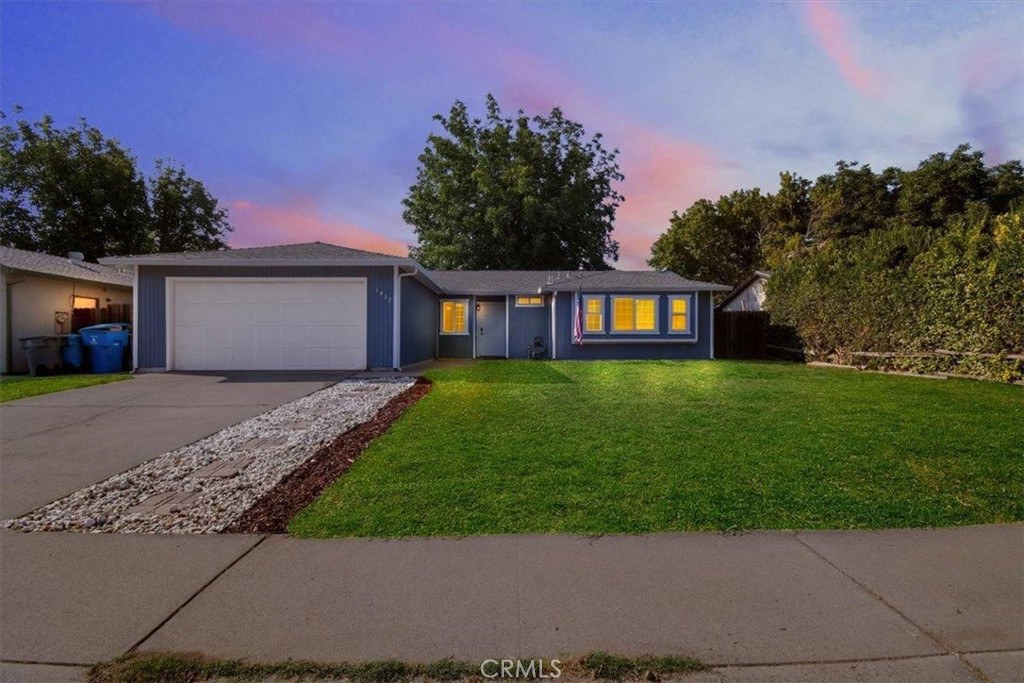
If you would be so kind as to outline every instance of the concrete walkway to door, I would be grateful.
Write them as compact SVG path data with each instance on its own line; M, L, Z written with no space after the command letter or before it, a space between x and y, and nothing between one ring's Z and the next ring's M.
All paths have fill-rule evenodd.
M0 404L0 519L10 519L169 451L209 435L225 427L320 389L354 374L350 372L313 373L263 372L256 373L144 374L125 381L28 398Z
M212 656L260 661L398 659L427 662L450 656L472 662L501 657L556 657L599 650L628 654L687 654L717 667L688 681L922 681L1019 682L1024 674L1024 524L920 530L656 534L591 538L558 535L384 540L354 539L308 540L279 536L174 536L0 532L2 680L73 680L84 676L84 666L132 651L202 652Z

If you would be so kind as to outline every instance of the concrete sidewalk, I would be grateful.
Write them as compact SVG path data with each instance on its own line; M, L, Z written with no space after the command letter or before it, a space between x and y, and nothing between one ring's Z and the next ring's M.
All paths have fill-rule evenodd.
M170 650L266 661L305 659L327 661L393 658L426 662L450 656L471 661L492 657L555 657L598 650L629 654L687 654L722 668L699 680L908 680L1021 681L1024 667L1024 524L867 532L762 532L732 535L694 533L586 538L567 536L507 536L458 539L360 540L306 540L280 536L164 536L0 533L2 604L0 651L6 680L53 673L36 665L86 665L129 651Z

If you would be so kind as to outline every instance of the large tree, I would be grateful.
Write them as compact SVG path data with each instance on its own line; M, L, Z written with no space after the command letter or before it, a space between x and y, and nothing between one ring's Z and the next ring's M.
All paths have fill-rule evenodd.
M819 176L814 183L790 173L782 173L776 194L762 195L757 189L736 191L715 201L700 200L681 213L673 212L666 230L653 245L650 265L675 271L685 276L736 284L758 267L776 268L800 256L803 251L850 244L849 240L867 237L877 232L905 228L910 235L919 232L924 236L945 231L950 220L970 210L972 206L982 206L995 215L1024 207L1024 166L1017 160L986 168L982 153L962 144L950 154L934 154L909 172L890 167L877 174L867 165L839 160L833 173Z
M405 221L414 227L419 243L411 249L413 257L431 269L609 269L606 259L618 260L618 245L611 235L616 211L623 199L614 185L624 179L616 162L617 150L605 150L600 133L588 137L582 125L567 119L557 107L549 115L528 117L521 110L513 117L504 116L495 97L488 95L485 119L470 118L466 105L457 101L446 116L435 116L445 134L429 134L426 148L419 158L418 178L403 201Z
M203 183L186 175L184 169L158 161L156 175L149 180L150 213L150 230L155 250L160 252L213 250L223 248L225 234L232 229L227 219L227 212L209 192Z
M116 140L108 138L83 119L75 126L59 129L47 115L34 124L23 120L0 127L0 244L59 255L78 250L91 260L105 256L144 253L162 250L223 248L225 235L231 230L225 212L201 182L187 176L183 169L158 162L156 175L149 179L139 170L136 158Z
M674 212L670 220L669 228L652 246L651 266L676 272L686 277L722 283L735 283L747 276L754 269L761 265L761 244L768 234L771 224L770 220L773 210L771 198L763 195L756 189L736 191L714 202L704 199L698 201L683 213Z

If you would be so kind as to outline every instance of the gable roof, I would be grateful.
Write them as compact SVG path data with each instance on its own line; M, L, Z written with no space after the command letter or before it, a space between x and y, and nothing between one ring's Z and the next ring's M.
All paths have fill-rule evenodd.
M335 245L317 241L316 242L204 251L180 252L168 252L105 258L100 261L106 264L127 263L145 265L168 265L216 263L220 265L230 264L241 265L279 264L283 261L326 262L336 265L342 262L377 262L391 265L396 261L409 262L407 258Z
M719 308L723 307L738 296L758 279L768 280L771 276L771 271L767 271L757 270L734 288L728 294L715 308Z
M130 287L133 285L133 274L112 266L76 260L4 246L0 246L0 265L23 272Z
M468 294L523 294L527 293L582 290L588 292L666 292L686 290L693 291L729 291L729 286L689 280L669 271L626 271L618 270L596 271L534 271L479 270L475 271L430 271L430 275L447 293Z
M576 290L581 286L586 291L645 291L649 292L694 291L730 291L728 286L688 280L672 272L658 271L618 271L485 270L431 271L409 258L366 251L320 242L195 252L161 253L100 259L106 264L165 265L272 266L295 265L349 266L399 266L416 273L416 277L435 290L447 294L497 295Z

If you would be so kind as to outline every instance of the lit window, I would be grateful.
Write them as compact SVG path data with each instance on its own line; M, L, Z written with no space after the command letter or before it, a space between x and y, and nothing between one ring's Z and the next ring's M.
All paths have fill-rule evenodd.
M613 313L612 328L613 332L641 332L648 333L657 331L657 297L613 297L612 315Z
M599 333L604 331L604 322L603 318L604 312L604 304L603 297L584 297L585 307L585 317L584 332L597 332Z
M632 331L635 329L634 306L634 300L631 298L617 298L613 298L613 331Z
M73 297L73 308L78 309L95 309L99 307L99 301L97 298L78 296L77 295Z
M690 295L670 297L670 332L675 333L689 333L691 329L690 320Z
M542 296L516 296L516 307L538 307L543 306L544 301Z
M467 334L468 326L468 320L467 316L468 308L468 300L442 300L441 317L441 334Z

